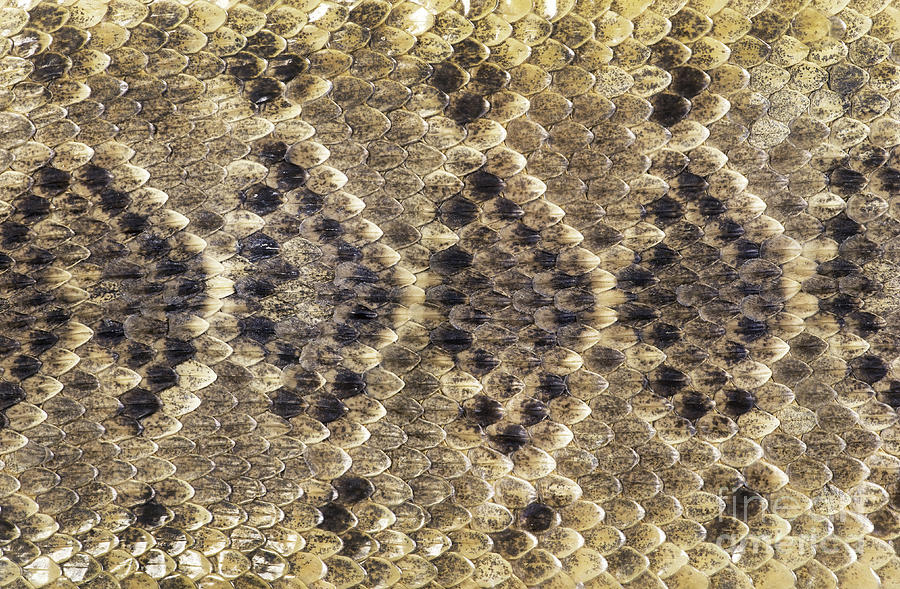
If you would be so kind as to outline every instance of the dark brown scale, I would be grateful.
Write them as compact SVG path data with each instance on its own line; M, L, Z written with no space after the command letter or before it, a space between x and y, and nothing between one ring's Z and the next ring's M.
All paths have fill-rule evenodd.
M868 384L873 384L881 380L887 375L889 368L881 358L870 354L866 354L853 359L849 363L851 371L856 378Z
M120 413L135 420L139 420L152 415L162 409L162 403L158 397L153 393L143 388L134 388L122 395L119 400L122 405Z
M154 499L132 508L134 514L138 525L145 528L156 528L163 525L168 522L170 518L169 513L165 506Z
M451 94L459 90L466 82L468 77L464 70L449 61L436 64L429 79L429 83L444 93Z
M464 125L484 116L488 111L490 107L489 103L483 97L476 94L468 93L456 94L450 99L447 112L448 116L459 124Z
M51 52L45 52L35 57L33 60L34 69L31 75L32 80L38 83L43 84L47 83L62 77L72 66L72 61L67 57L59 53Z
M651 119L663 126L670 127L684 119L690 111L691 107L690 101L682 97L675 94L662 93L653 97L651 101L653 108Z
M284 53L269 60L268 65L268 72L276 79L285 83L289 82L301 74L307 71L309 67L309 61L304 57L297 55ZM239 77L237 74L233 74Z

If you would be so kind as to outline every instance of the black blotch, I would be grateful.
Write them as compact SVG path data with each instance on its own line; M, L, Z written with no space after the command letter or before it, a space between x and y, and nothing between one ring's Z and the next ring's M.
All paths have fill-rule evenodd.
M466 405L465 412L467 417L484 427L499 422L503 417L505 412L502 404L495 400L483 395L479 395Z
M162 408L162 401L153 393L143 388L133 388L122 395L119 400L123 407L119 413L133 419L139 420L154 414Z
M127 235L134 235L142 232L149 227L148 216L130 212L123 214L119 222L119 226L122 232Z
M101 167L90 164L84 166L78 170L77 177L87 188L93 192L99 192L108 187L113 180L113 175L107 170Z
M57 79L63 76L72 65L72 61L68 58L58 53L50 52L45 52L34 57L32 61L34 68L31 74L31 78L36 82L43 84Z
M537 230L522 224L518 223L512 227L513 229L510 236L510 244L525 248L530 248L536 246L541 240L541 233Z
M251 103L257 106L260 106L276 100L282 96L284 92L284 84L275 79L265 77L248 80L244 86L244 94Z
M59 337L51 332L41 330L37 330L31 334L30 347L33 354L39 355L48 350L58 341Z
M239 293L243 296L255 298L265 298L274 294L275 290L275 284L264 278L261 279L251 278L239 284Z
M122 212L131 203L131 199L125 192L109 189L103 190L100 194L100 205L102 210L107 213L114 216Z
M850 314L847 318L851 323L858 335L865 337L877 333L886 326L886 321L877 315L869 312L861 311Z
M728 362L735 363L745 360L749 357L749 350L744 346L735 342L729 341L725 343L725 357Z
M467 183L475 192L485 196L495 196L501 193L506 188L506 183L499 177L491 173L481 170L471 173L467 178Z
M691 109L691 104L689 100L675 94L667 93L659 93L650 100L653 107L653 111L651 115L651 120L665 127L671 127L685 118Z
M489 56L489 49L473 38L469 37L461 41L453 46L452 60L461 67L467 69L474 67L484 61Z
M441 287L430 292L428 297L445 306L453 306L465 304L468 300L468 297L462 292L456 289L447 287Z
M168 278L182 274L187 272L188 268L187 264L169 259L166 259L159 262L156 267L156 276L159 278Z
M651 334L651 340L654 346L663 349L676 343L681 340L682 334L681 329L668 323L662 322L658 322L653 327Z
M253 263L273 257L279 254L280 250L280 246L276 240L260 231L251 235L242 241L240 245L240 254Z
M18 379L23 380L32 376L38 373L42 365L42 362L36 358L26 355L19 355L14 361L10 373Z
M725 411L734 416L739 416L752 410L756 402L756 396L750 391L739 389L725 390L726 400Z
M152 259L161 257L168 254L171 250L171 246L167 240L154 235L147 235L140 238L139 245L141 254L148 258Z
M505 558L513 560L517 559L523 555L530 549L532 541L525 532L509 528L498 533L495 533L490 536L493 541L496 552Z
M68 322L71 317L70 311L60 308L52 309L47 312L44 318L46 323L51 326L56 327L60 326Z
M147 528L154 528L164 525L169 519L168 513L164 505L153 499L144 503L133 507L132 511L136 518L136 523L141 526Z
M459 247L455 245L431 255L430 260L430 265L433 271L441 275L452 275L460 272L471 266L473 262L473 255Z
M160 391L170 388L176 385L178 381L178 375L171 367L167 366L157 365L149 368L146 373L146 381L151 390Z
M669 90L682 97L690 99L704 91L709 85L711 80L709 75L699 69L689 66L675 68L670 71L672 78L669 88Z
M332 389L337 397L341 399L349 398L364 393L366 389L366 383L362 375L348 370L339 370L336 375L332 385Z
M94 332L94 339L103 346L112 346L122 341L125 337L124 327L122 323L117 321L107 319L103 319L97 328Z
M276 183L278 188L285 191L297 189L303 186L307 183L309 176L308 172L304 167L287 162L282 162L276 169ZM304 213L311 214L319 210L322 205L320 196L310 192L301 201Z
M817 274L831 278L839 278L844 277L859 271L861 269L855 264L842 258L836 258L820 264L817 268Z
M376 284L379 280L378 274L371 270L357 265L352 268L352 273L344 278L347 280L355 283L370 284ZM351 292L349 298L354 298L355 294Z
M867 181L865 175L849 168L842 167L834 170L830 176L830 183L832 187L837 188L847 194L853 194L861 191Z
M15 265L15 260L8 255L4 253L0 253L0 272L7 270Z
M741 238L735 244L737 251L737 259L739 262L743 262L754 259L760 258L761 254L760 249L760 245Z
M173 365L178 365L189 360L195 356L196 352L196 347L189 341L174 339L166 339L164 354L169 363Z
M452 229L456 229L472 222L478 218L479 210L476 204L466 199L459 196L455 196L441 203L439 210L439 214L442 222Z
M844 62L835 64L829 68L829 86L833 92L845 97L857 91L863 87L867 81L867 74L863 69L848 63Z
M133 343L128 347L127 354L128 354L127 363L128 367L133 369L138 368L152 361L155 355L155 351L150 346L139 343Z
M499 198L494 201L494 205L496 206L496 211L500 219L506 221L513 221L523 218L525 213L522 208L514 202L505 198Z
M669 197L665 196L651 203L650 208L650 213L654 215L659 222L666 223L674 222L681 218L683 213L683 209L680 203Z
M474 352L471 359L471 372L476 376L483 376L495 369L500 365L501 361L485 350L479 349Z
M689 377L685 374L671 367L665 365L658 369L650 382L651 387L656 394L665 397L670 397L676 394L690 383Z
M617 279L617 286L622 290L632 290L638 288L644 288L658 283L659 281L651 272L639 266L632 265L619 272Z
M53 301L55 299L51 293L39 292L23 301L23 305L26 307L40 307Z
M464 125L473 121L485 115L489 109L489 103L482 97L476 94L467 93L455 94L448 105L448 116L460 125Z
M308 406L300 395L291 391L284 389L279 389L276 393L271 406L271 411L275 414L284 419L290 419L305 412Z
M288 82L305 71L309 67L309 63L307 59L301 56L292 54L282 54L269 60L268 70L273 77L283 82Z
M840 317L842 317L859 310L861 302L854 297L843 294L839 294L827 299L820 299L819 304L820 310L832 313Z
M531 503L522 510L523 528L532 533L541 533L551 528L555 522L557 516L555 510L551 507L542 503Z
M768 331L768 327L765 322L754 320L747 317L742 317L738 323L737 334L744 338L746 341L751 342L763 337Z
M447 61L434 64L432 73L429 79L430 84L436 88L448 94L452 94L461 88L467 82L467 75L463 70Z
M0 382L0 412L14 406L26 399L26 394L23 388L19 385L15 383L2 381L4 382Z
M500 433L493 435L490 439L498 448L502 453L509 454L519 449L529 442L529 435L526 429L521 425L507 425Z
M761 512L764 506L764 498L758 493L742 484L730 497L726 498L726 514L742 521L746 521L753 518Z
M338 496L338 500L345 503L357 503L366 500L374 494L375 488L373 484L366 478L351 476L344 476L332 481L332 485L337 490Z
M200 293L204 291L204 280L183 279L179 284L177 288L177 295L180 297L189 297Z
M868 384L873 384L884 378L887 374L889 369L886 363L880 358L873 355L867 354L862 356L855 358L850 362L851 371L856 378Z
M0 335L0 355L5 356L10 354L21 349L21 345L18 341L8 337Z
M336 245L336 255L339 262L358 262L362 257L362 253L360 249L348 243L341 241Z
M280 192L272 188L262 184L257 184L240 193L240 200L244 204L254 213L261 216L269 214L277 210L284 202L284 200Z
M33 186L41 192L50 196L58 195L68 189L71 181L71 175L67 172L51 167L44 167L33 173L34 182Z
M651 322L659 318L660 314L658 310L651 306L637 303L626 303L618 307L619 315L619 321L623 323L633 323L639 325Z
M354 560L361 560L371 555L373 551L377 550L378 545L374 539L366 534L354 531L353 530L341 537L343 544L340 554Z
M719 238L725 241L733 241L744 235L744 228L739 224L730 220L726 220L720 224Z
M378 317L378 312L362 305L356 305L347 315L348 319L353 321L366 322L375 321Z
M659 269L674 264L681 258L680 254L672 248L664 244L659 244L651 249L650 252L646 257L642 257L642 261L646 261L652 268Z
M651 63L664 70L668 71L686 62L691 56L691 50L681 43L671 38L666 37L661 40L652 46Z
M251 316L240 320L239 323L241 334L261 344L265 344L275 338L276 334L276 325L274 321L267 317L261 316Z
M485 94L490 94L497 93L509 84L511 77L509 72L495 64L491 63L484 63L471 71L471 78L470 82Z
M548 401L568 394L569 393L566 381L563 377L552 374L542 374L540 377L540 383L537 390L542 397Z
M266 67L266 62L253 54L246 52L240 52L231 57L227 61L227 69L228 73L241 80L248 80L259 76Z
M50 211L50 201L42 197L32 194L30 194L16 202L16 209L21 214L24 221L29 222L34 222L48 215Z
M257 146L256 153L259 158L264 162L271 165L281 162L284 158L288 148L287 144L281 141L267 141Z
M714 406L711 400L699 393L695 392L688 392L683 395L681 400L680 415L685 418L692 421L700 418L707 414Z
M28 241L29 237L29 228L25 225L20 223L8 221L2 224L2 242L3 246L12 249Z
M319 528L336 534L341 534L346 532L356 525L357 519L353 514L341 505L334 503L330 503L318 508L324 518L318 526Z
M22 289L27 288L36 284L36 280L28 275L16 272L11 272L6 277L6 286L12 291L22 290Z
M555 267L558 259L558 257L556 253L545 250L536 250L533 254L533 261L545 270L549 270Z
M710 184L702 177L689 171L682 171L676 178L674 184L677 195L688 200L695 200L705 197Z
M708 217L714 217L723 214L728 208L719 200L710 196L703 196L698 203L698 208L701 215Z
M300 351L293 345L282 342L278 342L276 352L276 363L280 368L284 368L286 365L299 363L300 357Z
M27 255L24 261L27 264L35 267L44 266L52 262L56 257L53 253L45 249L36 247L33 247L28 250Z
M890 196L894 196L900 193L900 170L890 167L888 168L882 168L875 173L875 177L881 184L884 190L887 191Z
M324 424L329 423L341 418L348 412L348 408L335 396L326 394L322 394L314 398L307 411L310 416Z
M330 241L338 238L344 233L339 221L329 218L324 218L319 222L315 228L315 230L323 241Z
M522 425L527 426L534 425L548 418L549 416L549 410L546 405L537 399L529 399L523 403L521 407L522 419Z
M550 284L554 290L562 290L572 288L578 285L578 277L563 273L554 273L550 279ZM553 303L548 300L547 304L551 304ZM554 262L557 260L554 254Z
M468 349L474 341L472 335L465 331L455 328L448 324L442 324L430 332L430 341L435 345L451 353L457 353Z
M895 380L890 382L889 388L881 393L881 400L894 409L900 408L900 381Z

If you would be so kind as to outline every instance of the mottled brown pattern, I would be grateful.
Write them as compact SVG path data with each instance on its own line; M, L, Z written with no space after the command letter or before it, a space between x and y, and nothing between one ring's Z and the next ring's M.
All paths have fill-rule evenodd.
M900 5L883 0L0 0L0 588L291 589L477 589L867 589L900 587L900 254Z

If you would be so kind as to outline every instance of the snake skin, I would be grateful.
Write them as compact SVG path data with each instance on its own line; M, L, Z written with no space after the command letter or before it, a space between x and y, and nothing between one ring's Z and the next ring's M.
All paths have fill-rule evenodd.
M900 6L886 0L0 0L0 588L121 589L545 588L550 589L895 589L900 586L900 44Z

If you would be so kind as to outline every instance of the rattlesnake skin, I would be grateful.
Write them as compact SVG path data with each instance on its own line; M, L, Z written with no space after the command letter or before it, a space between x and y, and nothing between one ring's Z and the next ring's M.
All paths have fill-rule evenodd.
M900 588L900 149L900 6L886 0L0 0L0 588L182 589L283 588L812 589Z

